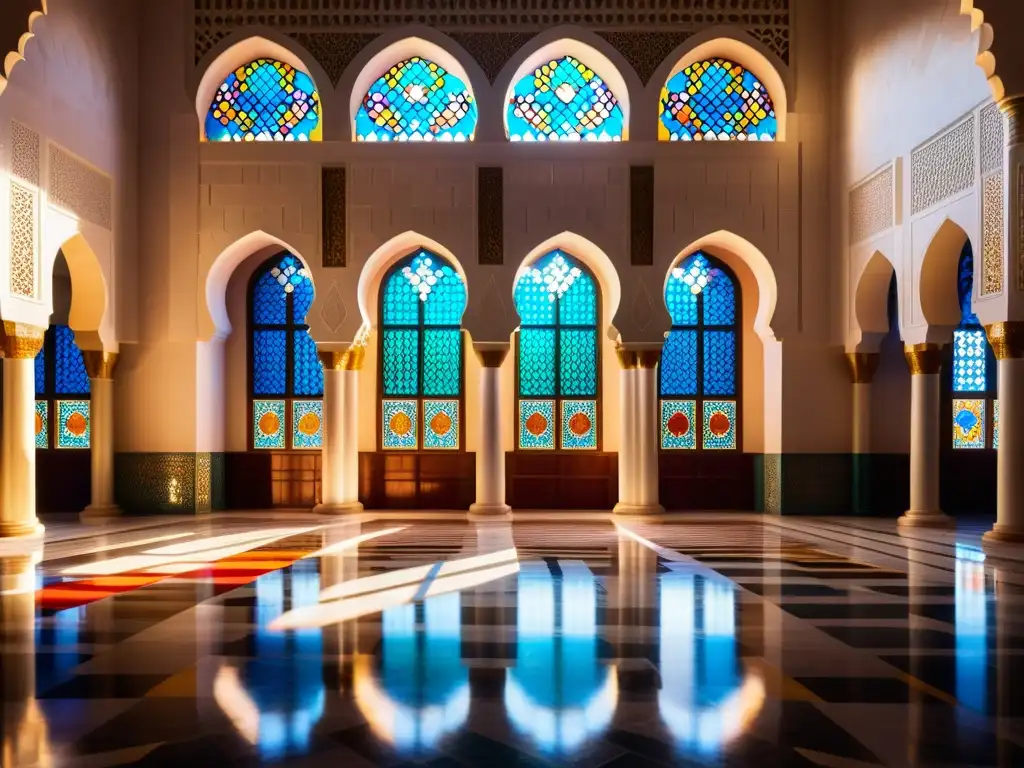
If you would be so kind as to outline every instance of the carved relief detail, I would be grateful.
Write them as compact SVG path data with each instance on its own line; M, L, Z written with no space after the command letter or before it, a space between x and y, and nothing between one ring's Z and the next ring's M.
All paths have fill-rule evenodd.
M858 243L890 228L894 225L894 170L891 164L852 189L849 194L849 240L851 244Z
M36 229L37 213L37 192L26 187L11 179L10 184L10 282L9 287L11 294L34 299L37 293L37 233Z
M16 121L11 122L11 175L35 186L39 185L40 149L40 138L38 133Z
M1004 117L996 103L992 103L982 109L980 115L980 159L981 171L983 175L1002 168L1004 151Z
M928 143L914 150L911 160L911 210L915 215L973 186L975 181L975 166L974 115L963 121Z
M1001 293L1003 289L1003 246L1004 234L1003 173L999 171L984 178L982 184L982 233L983 277L980 295L989 295Z
M58 146L51 144L49 150L49 198L52 203L68 210L85 220L107 229L112 228L112 200L113 196L112 181L109 177L88 166L69 153Z

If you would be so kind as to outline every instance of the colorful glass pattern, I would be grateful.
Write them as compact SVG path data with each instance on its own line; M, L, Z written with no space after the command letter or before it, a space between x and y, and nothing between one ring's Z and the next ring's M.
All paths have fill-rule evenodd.
M712 400L704 400L703 405L703 419L702 442L703 448L711 450L731 450L737 448L736 437L736 403L732 401Z
M292 400L292 447L298 449L311 449L322 448L323 442L323 400Z
M382 417L383 437L382 444L384 449L415 450L418 446L418 401L413 399L403 400L382 400Z
M999 445L999 416L1000 412L998 400L993 400L993 415L992 438L992 445L993 449L998 449Z
M425 449L441 449L454 450L459 448L459 400L423 400L424 437L423 444Z
M472 141L479 116L474 95L462 80L432 61L419 57L413 57L396 64L372 84L363 99L355 118L355 133L357 141Z
M521 396L554 396L556 392L555 357L556 330L549 328L536 328L522 327L519 333L519 391Z
M564 396L587 397L596 397L598 372L597 371L597 347L596 330L562 329L560 335L559 373L560 381L560 394Z
M561 447L568 450L583 449L597 449L597 411L596 400L561 400Z
M673 330L669 332L663 347L660 370L661 394L667 396L698 395L697 358L698 336L696 330Z
M384 329L382 336L383 362L383 391L385 395L416 395L419 391L419 331L411 329Z
M506 113L508 136L513 141L622 141L625 131L625 118L620 104L606 83L590 68L572 56L566 56L560 59L547 61L521 78L516 84L510 97Z
M426 396L443 397L457 397L461 390L462 352L462 335L459 329L440 329L428 328L423 331L423 351L424 361L422 393Z
M49 403L45 400L37 400L35 404L34 426L35 434L35 445L37 449L47 449L49 446Z
M673 75L662 89L660 104L659 141L716 140L736 140L769 141L775 140L778 128L773 102L765 87L753 74L736 63L718 57L694 63Z
M661 440L661 447L667 450L696 449L696 425L695 420L696 402L692 400L662 400L660 408Z
M985 401L980 399L954 399L953 404L953 441L955 449L982 449L986 448L985 423Z
M730 396L736 394L736 344L735 333L731 331L703 331L703 395Z
M74 333L67 325L59 325L54 327L55 367L54 392L59 395L83 395L90 393L90 383L82 354L74 340Z
M987 387L986 370L986 364L987 342L984 330L979 329L973 330L958 329L954 332L953 385L953 392L974 392L985 391Z
M253 424L253 446L257 449L285 449L285 419L286 415L285 400L254 400L252 404Z
M260 58L231 72L217 90L210 105L205 124L206 138L210 141L316 141L321 139L321 104L315 85L308 75L283 62Z
M549 450L555 448L555 400L520 400L519 405L519 447L523 449L545 449Z
M287 332L282 330L255 330L252 335L253 377L253 393L257 395L285 395L287 390Z
M34 360L34 369L35 389L36 395L44 395L46 392L45 368L46 358L45 344L37 354Z
M306 330L293 331L293 381L292 394L302 396L323 396L323 370L320 363L315 342Z
M90 417L90 402L86 400L61 400L55 402L56 420L55 426L56 438L56 447L62 449L89 449L91 440Z

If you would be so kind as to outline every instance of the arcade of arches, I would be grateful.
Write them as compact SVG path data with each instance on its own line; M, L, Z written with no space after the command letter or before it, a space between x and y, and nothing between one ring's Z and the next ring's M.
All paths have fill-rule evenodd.
M426 9L412 27L356 15L367 28L331 53L302 30L321 24L320 1L279 17L215 14L204 0L151 3L17 0L0 98L0 203L3 345L0 537L38 537L49 513L81 511L87 521L127 515L286 508L341 515L364 509L462 510L484 517L516 510L606 510L625 515L697 510L898 517L902 526L947 527L961 514L991 515L993 545L1024 541L1024 490L1016 467L1024 450L1024 282L1021 153L1024 68L1002 49L1016 12L998 3L914 0L915 24L943 55L917 58L907 69L900 21L886 4L778 2L770 31L745 14L680 14L676 37L639 49L581 11L506 48L447 31ZM868 44L891 27L887 45Z

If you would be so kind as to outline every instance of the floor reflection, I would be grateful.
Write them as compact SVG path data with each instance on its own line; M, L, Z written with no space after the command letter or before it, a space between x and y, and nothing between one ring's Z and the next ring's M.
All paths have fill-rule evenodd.
M988 645L988 600L992 593L991 586L986 588L985 555L978 549L958 545L955 550L955 599L956 697L964 705L976 711L985 712L987 707Z

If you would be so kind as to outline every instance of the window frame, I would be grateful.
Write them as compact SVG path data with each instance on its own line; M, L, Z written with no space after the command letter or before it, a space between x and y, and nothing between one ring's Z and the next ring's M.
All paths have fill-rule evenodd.
M74 331L66 324L50 324L44 334L43 346L39 353L43 356L44 374L44 385L42 393L34 392L34 402L47 402L47 415L46 422L47 446L43 448L36 445L36 451L89 451L92 447L92 423L91 392L79 393L57 393L56 388L57 339L58 327L66 327L72 335L72 343L77 349L77 343L74 339ZM57 426L58 403L63 402L84 401L89 403L89 447L63 446L58 445Z
M732 325L704 325L704 292L697 294L697 325L678 325L673 321L668 333L679 331L694 331L697 341L696 366L697 392L692 395L665 395L662 391L662 372L664 364L664 354L661 358L658 371L658 448L660 453L690 455L694 454L725 455L743 453L743 399L743 302L742 287L734 271L721 260L704 250L697 250L676 261L669 270L668 280L675 280L670 271L680 267L698 254L703 256L711 267L721 270L732 283L735 299L734 319ZM704 391L704 331L732 331L735 339L735 369L734 386L735 394L705 396ZM666 448L663 443L661 420L662 403L667 402L693 401L696 425L695 444L693 448ZM725 401L734 403L736 410L734 429L736 437L734 448L705 448L704 443L704 421L703 406L705 401Z

